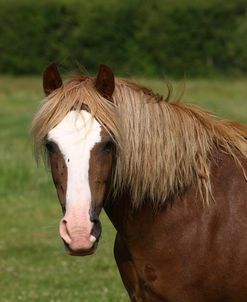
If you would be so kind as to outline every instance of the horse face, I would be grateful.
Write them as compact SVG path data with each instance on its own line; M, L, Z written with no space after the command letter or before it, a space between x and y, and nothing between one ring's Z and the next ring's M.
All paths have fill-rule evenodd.
M72 255L85 255L92 254L96 249L101 232L101 225L98 218L105 199L111 178L111 173L113 161L114 145L110 135L107 132L86 110L78 111L70 111L64 119L54 128L48 133L46 146L48 151L52 174L64 215L60 223L60 235L64 242L67 252Z

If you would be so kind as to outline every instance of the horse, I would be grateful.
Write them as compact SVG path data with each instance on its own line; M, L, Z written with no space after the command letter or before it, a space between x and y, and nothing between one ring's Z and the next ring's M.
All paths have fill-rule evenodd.
M247 302L247 127L236 122L221 119L204 110L192 105L177 101L170 102L169 97L163 97L145 87L124 79L115 77L111 69L105 65L100 65L96 78L82 75L72 76L63 83L56 64L52 63L43 72L43 86L46 97L34 118L32 128L36 158L42 157L48 161L63 213L59 227L59 231L67 253L74 256L82 256L92 254L96 251L101 233L100 213L103 207L117 232L114 247L114 256L123 282L131 301L202 302L217 302L222 301Z

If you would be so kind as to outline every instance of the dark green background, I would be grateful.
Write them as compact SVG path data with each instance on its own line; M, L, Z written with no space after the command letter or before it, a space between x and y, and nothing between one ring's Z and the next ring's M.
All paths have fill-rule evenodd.
M46 64L55 61L61 65L63 73L77 68L79 64L86 68L89 73L95 73L99 63L109 64L119 75L153 76L157 77L166 75L176 77L216 76L221 75L242 76L247 74L247 0L241 0L154 0L150 1L130 0L92 0L88 1L70 0L29 1L11 0L7 1L0 0L0 72L14 74L40 74Z

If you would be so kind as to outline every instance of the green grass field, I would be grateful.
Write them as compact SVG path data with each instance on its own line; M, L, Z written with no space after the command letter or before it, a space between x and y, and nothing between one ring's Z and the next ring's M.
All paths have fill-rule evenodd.
M0 200L1 206L0 229L0 302L30 301L51 302L82 302L128 301L116 267L113 255L114 230L106 216L102 213L103 234L97 253L91 256L78 258L68 256L64 253L62 244L58 235L58 224L61 214L55 191L49 174L41 164L38 168L33 158L30 134L30 126L31 120L39 101L42 97L41 78L22 78L0 77ZM197 80L195 81L187 81L186 91L182 99L204 107L223 117L231 118L247 123L247 80L221 80L213 81ZM165 92L165 84L161 81L140 80L140 82L149 86L159 93ZM180 83L175 82L174 99L179 92Z

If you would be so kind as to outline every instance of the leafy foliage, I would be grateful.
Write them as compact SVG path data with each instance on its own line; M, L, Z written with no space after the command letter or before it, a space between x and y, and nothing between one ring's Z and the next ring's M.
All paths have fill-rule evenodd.
M45 1L17 0L7 1L0 0L0 69L1 73L26 74L34 74L41 73L45 65L53 61L60 63L64 68L65 72L72 67L76 68L79 62L91 72L95 72L99 63L107 63L121 75L133 75L158 76L163 75L182 76L186 74L193 76L207 76L221 74L247 74L247 57L246 53L247 41L247 0L217 0L199 1L187 0L182 1L162 0L145 1L137 0L108 0L104 1L96 0L87 1L71 0L57 0Z

